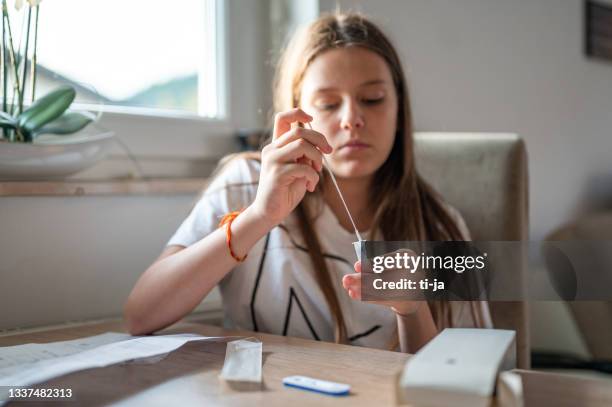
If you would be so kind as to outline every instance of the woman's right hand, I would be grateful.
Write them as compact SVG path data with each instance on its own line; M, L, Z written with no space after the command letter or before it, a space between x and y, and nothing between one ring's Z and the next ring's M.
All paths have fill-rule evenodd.
M303 198L307 190L313 192L319 180L319 172L323 171L322 153L332 153L332 148L323 135L315 131L295 126L292 129L292 123L306 123L312 121L312 117L307 114L297 107L296 109L276 114L272 142L263 148L261 158L261 169L258 190L253 206L257 214L274 226L278 224L290 214Z

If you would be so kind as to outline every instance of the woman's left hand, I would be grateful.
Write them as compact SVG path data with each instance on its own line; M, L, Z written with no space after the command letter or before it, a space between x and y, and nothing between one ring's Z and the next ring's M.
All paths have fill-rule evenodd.
M354 265L355 273L345 275L342 280L343 287L351 298L357 300L361 300L361 262L357 261ZM407 315L414 314L419 308L424 301L412 301L408 300L404 301L391 300L387 301L379 300L381 301L367 301L376 304L383 305L389 307L398 314L406 316Z

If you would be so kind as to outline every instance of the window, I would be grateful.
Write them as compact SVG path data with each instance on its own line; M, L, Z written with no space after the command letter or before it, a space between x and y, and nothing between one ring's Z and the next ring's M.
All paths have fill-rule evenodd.
M146 175L173 176L202 175L198 169L216 162L218 158L238 148L233 136L240 128L259 129L266 125L271 105L272 59L270 37L278 28L270 17L270 8L277 4L299 4L291 0L44 0L40 7L38 50L39 75L37 97L67 80L77 88L78 100L86 109L95 110L94 104L103 104L103 113L99 125L115 132L116 136L142 164ZM91 177L121 176L132 166L123 149L117 148L110 153L108 165ZM11 14L21 18L25 13L13 13L13 0L8 0ZM293 19L293 14L279 17L284 23ZM299 0L300 9L305 1L315 4L317 0ZM296 14L303 18L304 11Z
M175 0L171 2L159 0L56 0L40 3L38 62L38 95L62 83L71 83L77 90L77 103L117 106L109 110L156 113L170 115L196 115L211 118L221 118L225 115L224 96L222 18L223 0Z

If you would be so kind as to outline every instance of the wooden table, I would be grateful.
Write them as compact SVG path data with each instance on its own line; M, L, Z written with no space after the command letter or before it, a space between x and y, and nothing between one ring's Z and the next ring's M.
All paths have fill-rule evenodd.
M195 333L207 336L253 336L263 341L263 385L258 388L232 387L218 378L224 359L226 344L222 342L190 342L156 363L135 362L77 372L47 381L42 387L72 388L75 399L61 402L43 401L38 403L21 401L6 404L20 406L40 404L47 407L62 404L69 406L84 405L90 406L114 404L121 405L173 405L177 406L202 405L294 406L305 405L330 406L395 405L394 384L395 377L409 358L407 354L251 332L230 331L218 327L181 321L160 333ZM66 340L112 331L125 332L122 323L118 321L93 324L29 333L21 333L0 337L0 347L35 342L39 343ZM335 397L284 387L281 380L288 375L304 375L349 384L353 387L349 396Z

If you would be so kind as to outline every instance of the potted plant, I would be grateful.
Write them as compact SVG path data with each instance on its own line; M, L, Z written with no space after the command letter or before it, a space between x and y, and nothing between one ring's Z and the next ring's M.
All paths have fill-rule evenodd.
M0 179L20 179L45 178L69 175L93 164L105 155L113 134L107 131L102 133L99 129L87 132L81 131L96 121L96 115L90 112L69 110L76 96L76 90L71 86L61 86L40 98L36 98L36 77L38 26L38 18L40 10L40 0L27 0L24 36L19 42L20 46L16 49L10 22L7 1L2 0L2 47L0 47L0 86L2 90L2 97L0 109ZM15 0L15 10L20 11L24 5L24 0ZM31 104L27 105L27 93Z

